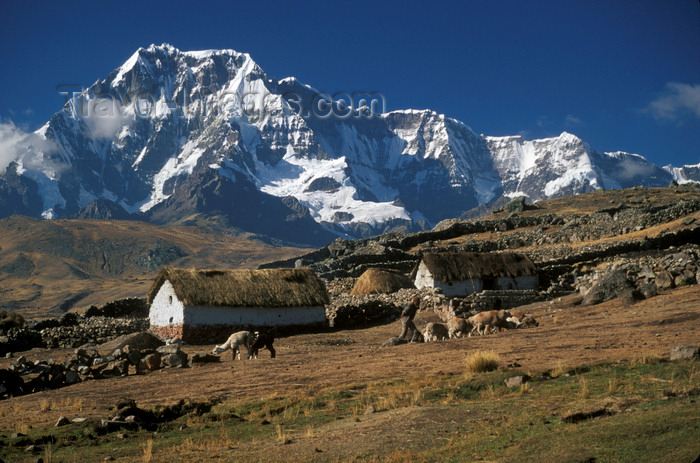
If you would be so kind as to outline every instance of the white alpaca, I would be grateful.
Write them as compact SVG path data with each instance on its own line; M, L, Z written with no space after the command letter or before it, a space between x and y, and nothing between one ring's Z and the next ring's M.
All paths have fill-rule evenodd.
M236 355L240 361L240 346L244 346L247 351L247 359L251 359L252 355L252 351L249 345L250 332L246 331L240 331L231 335L225 343L221 345L217 345L213 350L213 354L217 355L229 349L232 349L232 356L235 361Z

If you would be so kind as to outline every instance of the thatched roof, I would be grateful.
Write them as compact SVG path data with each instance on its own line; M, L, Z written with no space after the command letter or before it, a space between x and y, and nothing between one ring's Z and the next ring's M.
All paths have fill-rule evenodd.
M147 297L150 304L166 280L172 284L178 299L186 305L244 307L314 307L324 305L329 302L324 282L309 269L304 268L292 269L242 270L207 270L164 268L159 273Z
M403 274L394 270L375 268L370 268L363 273L357 280L349 295L360 295L376 293L392 293L404 288L416 288L410 278Z
M533 263L526 255L518 253L500 253L447 252L443 253L424 253L422 259L435 280L442 283L487 277L515 277L537 275L537 270ZM417 270L417 265L412 274L414 280Z

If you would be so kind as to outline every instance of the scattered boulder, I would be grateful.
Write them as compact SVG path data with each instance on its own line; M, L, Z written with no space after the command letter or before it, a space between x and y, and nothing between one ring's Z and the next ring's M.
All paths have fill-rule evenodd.
M526 203L525 205L526 198L525 196L521 196L512 199L507 203L503 206L503 210L508 213L512 213L523 212L526 208Z
M162 357L160 353L155 352L145 356L142 360L145 364L146 370L150 371L154 371L160 368L161 364Z
M61 416L58 420L55 425L55 427L59 427L71 424L71 422L67 417L63 416Z
M23 378L17 372L5 369L0 369L0 398L4 398L11 397L22 394L24 382Z
M670 360L700 360L700 348L689 346L679 345L672 348L670 354Z
M162 356L162 365L165 367L178 368L187 367L188 355L180 350L175 353L169 354Z
M528 375L518 375L520 376L516 376L505 379L504 382L507 387L518 387L527 382L531 379Z
M106 378L124 376L128 375L128 369L129 363L124 360L118 360L116 361L112 361L103 366L99 367L93 371L95 377L100 378Z
M673 276L666 270L661 269L656 273L655 282L658 288L663 290L666 289L674 288L675 284Z
M108 350L112 351L116 349L121 349L128 345L132 349L142 350L149 349L155 349L164 345L164 342L154 335L148 332L145 331L141 332L123 335L113 340L100 345L100 350Z
M179 352L180 352L180 346L177 344L171 344L167 345L164 345L157 347L156 351L163 355L175 354Z

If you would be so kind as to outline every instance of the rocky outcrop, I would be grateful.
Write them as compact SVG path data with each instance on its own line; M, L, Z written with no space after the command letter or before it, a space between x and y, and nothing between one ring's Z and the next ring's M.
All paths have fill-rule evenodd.
M698 283L700 276L700 245L687 245L680 248L672 247L667 250L652 253L626 257L609 258L601 262L595 268L588 268L584 265L580 265L575 272L575 282L574 286L584 297L584 303L594 304L621 294L630 302L636 299L655 296L657 291L670 289L680 286ZM613 279L618 282L615 291L608 283Z

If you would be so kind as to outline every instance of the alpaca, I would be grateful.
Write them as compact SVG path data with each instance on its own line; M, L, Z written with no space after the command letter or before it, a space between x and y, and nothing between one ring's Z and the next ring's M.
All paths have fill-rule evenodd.
M437 341L447 339L449 338L449 334L448 329L443 323L430 322L426 325L425 330L423 335L425 342Z
M240 331L231 335L224 344L215 346L212 353L217 355L229 349L232 349L232 356L234 361L237 355L240 361L240 346L244 346L247 351L247 359L251 359L252 355L252 350L249 344L250 332L246 331Z
M271 354L271 358L275 358L276 352L273 346L274 339L273 335L268 332L262 332L256 331L252 337L251 348L252 354L254 358L257 358L258 354L260 348L264 347L268 349Z

